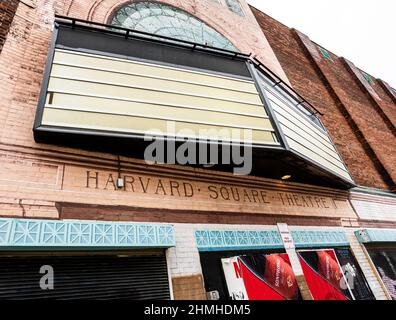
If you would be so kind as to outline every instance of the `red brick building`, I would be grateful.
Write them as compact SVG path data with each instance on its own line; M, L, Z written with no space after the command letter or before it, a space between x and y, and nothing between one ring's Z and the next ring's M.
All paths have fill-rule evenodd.
M241 0L160 1L78 0L11 0L0 3L0 242L1 298L74 298L183 299L326 299L395 299L396 222L395 145L396 92L389 84L360 70L350 61L336 56L298 31L287 27ZM186 141L193 138L199 149L193 160L217 146L221 152L220 162L188 162L184 155L191 152ZM232 174L240 162L227 163L224 153L241 144L245 149L243 166L251 160L251 170L248 175ZM165 143L167 156L155 164L147 161L147 133ZM288 289L276 286L270 271L278 262L285 266ZM333 269L339 283L321 273L322 264ZM322 284L327 296L317 292L311 282L314 276ZM184 147L176 162L171 162L173 148L179 150ZM253 274L259 286L248 286L247 278ZM43 288L39 279L56 274ZM341 278L354 281L345 286L340 285Z
M358 185L379 189L394 191L395 187L394 173L395 153L395 92L387 83L368 74L354 66L353 62L341 57L337 57L328 50L310 40L309 37L294 29L290 29L272 18L254 8L252 9L262 29L294 88L321 110L325 114L322 119L332 136L354 178ZM387 143L378 143L385 140Z

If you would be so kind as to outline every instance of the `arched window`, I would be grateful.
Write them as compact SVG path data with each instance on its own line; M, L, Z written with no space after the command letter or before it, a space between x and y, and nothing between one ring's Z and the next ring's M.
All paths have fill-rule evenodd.
M226 0L226 3L229 9L233 12L241 16L244 16L244 14L241 6L238 0Z
M206 24L192 15L186 12L171 6L159 3L151 2L139 2L128 4L114 13L111 24L117 26L123 27L178 39L185 40L197 43L204 44L223 49L238 51L228 39Z

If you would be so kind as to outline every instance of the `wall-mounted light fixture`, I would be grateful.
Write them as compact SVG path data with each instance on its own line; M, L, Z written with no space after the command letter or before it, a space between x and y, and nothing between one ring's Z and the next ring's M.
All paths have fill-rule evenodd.
M124 188L124 179L121 175L121 164L120 157L118 154L118 173L117 184L117 188L122 189L120 188Z

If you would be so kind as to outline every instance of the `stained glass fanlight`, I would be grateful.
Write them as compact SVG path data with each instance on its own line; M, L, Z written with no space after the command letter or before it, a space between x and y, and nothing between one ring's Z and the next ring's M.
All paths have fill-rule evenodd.
M173 38L189 41L196 43L204 44L223 49L238 51L228 39L206 24L192 15L186 12L171 6L165 4L150 2L138 2L136 3L131 3L119 9L113 16L111 23L113 25Z
M226 0L226 3L229 9L233 12L241 16L244 16L244 14L241 6L238 0Z

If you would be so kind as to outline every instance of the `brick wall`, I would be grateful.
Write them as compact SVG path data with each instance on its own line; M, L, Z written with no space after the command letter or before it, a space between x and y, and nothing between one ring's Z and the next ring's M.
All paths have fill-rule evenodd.
M362 220L366 220L365 223L369 221L374 222L382 221L383 222L387 221L390 224L396 222L396 197L387 197L375 195L369 195L362 193L358 193L352 192L350 198L351 203L360 220L360 225L364 224Z
M9 30L15 14L19 3L19 0L2 0L4 1L0 1L0 54L7 36Z
M394 164L396 160L396 149L395 128L396 106L389 90L384 90L384 86L377 79L373 78L374 83L370 85L361 75L360 71L352 63L329 52L333 61L325 59L319 50L319 46L313 42L306 36L295 30L289 28L254 8L251 8L294 88L324 114L322 118L355 181L360 185L395 191L396 171Z
M100 1L86 0L25 0L19 5L0 57L0 81L1 85L0 98L0 140L2 163L0 170L0 205L3 215L58 217L58 212L55 203L72 201L76 203L87 202L87 197L82 194L75 196L62 191L63 172L69 163L84 167L101 166L116 168L117 164L117 156L113 155L35 143L33 139L32 128L45 64L52 31L55 12L86 18L91 18L104 23L114 6L125 2L109 0ZM337 99L337 95L326 90L326 85L315 67L315 62L304 53L295 35L284 26L271 22L269 17L262 22L271 30L267 34L279 59L289 73L296 87L326 113L324 120L358 183L369 186L384 188L388 186L380 170L376 168L376 154L367 153L363 143L356 139L360 131L354 131L344 107ZM222 14L218 9L211 18L208 13L209 2L203 0L189 5L172 0L168 3L179 4L190 12L197 15L213 26L216 21L218 30L228 29L239 19L224 6ZM376 106L371 106L373 110L383 109L383 114L379 118L385 122L372 133L384 132L384 139L388 139L389 133L385 136L386 130L393 121L391 104L393 100L380 83L373 86L382 101ZM240 29L234 31L230 37L235 41L240 40L242 48L255 48L256 41L262 32L256 22L242 20L247 28L253 28L242 38ZM263 224L276 222L277 217L267 215L267 220L252 218L251 223ZM96 204L101 201L116 201L99 191L92 203ZM301 222L301 224L329 224L330 220L324 221L312 217ZM227 215L213 217L206 215L206 221L224 222L231 219ZM140 170L144 165L134 159L124 159ZM391 145L382 147L390 152L388 164L393 160ZM232 219L232 223L238 223L245 218L240 215ZM373 102L367 94L361 98ZM265 43L261 43L255 50L260 50ZM377 154L382 149L381 145L376 148ZM357 81L350 74L352 83ZM384 116L390 120L386 124ZM338 221L331 221L333 226ZM264 37L261 41L267 41Z
M84 187L74 192L64 190L63 180L67 166L108 170L117 168L117 156L113 155L35 143L33 139L32 128L53 26L55 12L105 22L114 7L125 1L101 0L39 0L30 2L26 0L18 6L13 22L7 29L8 34L0 55L0 148L0 215L23 217L59 218L58 204L64 202L99 204L105 202L108 207L102 213L98 207L90 218L101 219L105 212L120 210L120 220L125 219L145 221L162 219L161 215L169 215L169 211L160 214L146 210L137 217L130 207L126 209L130 216L118 205L122 196L102 191L89 195ZM326 83L321 76L315 63L307 57L294 35L290 32L282 32L284 27L279 25L278 33L266 33L279 60L289 74L296 88L313 101L326 115L324 120L329 129L340 128L331 132L355 178L361 184L386 188L389 183L376 166L375 157L366 150L346 115L345 108L334 93L326 90ZM228 12L226 7L214 10L210 1L182 1L170 0L165 2L175 4L196 15L227 35L243 51L251 49L270 67L281 74L282 69L272 50L255 20L242 20ZM176 224L177 247L169 250L169 265L173 279L181 277L173 283L180 293L188 283L194 283L195 295L200 295L198 279L202 272L193 232L195 224ZM393 114L386 90L380 91L375 84L374 89L385 104L380 101L376 107L366 92L360 99L370 101L373 110L383 109L383 113L379 117L384 123L376 129L385 133L395 119L388 115ZM236 225L210 225L213 228L241 228L238 224L247 219L241 215L230 220L231 214L216 216L217 211L204 215L207 223L225 223L227 219ZM337 221L308 217L300 224L337 225ZM143 162L132 159L123 159L136 172L142 172L148 168ZM279 219L268 215L266 219L253 217L250 223L265 224L275 224ZM142 199L131 197L135 207L142 207ZM82 177L69 175L68 180L77 181ZM242 227L248 229L265 228L257 225ZM219 178L212 172L206 172L214 180ZM77 210L86 214L80 218L87 218L87 211ZM193 169L172 168L180 171ZM279 37L280 44L273 39ZM199 226L209 228L208 224ZM242 1L243 7L248 5Z

